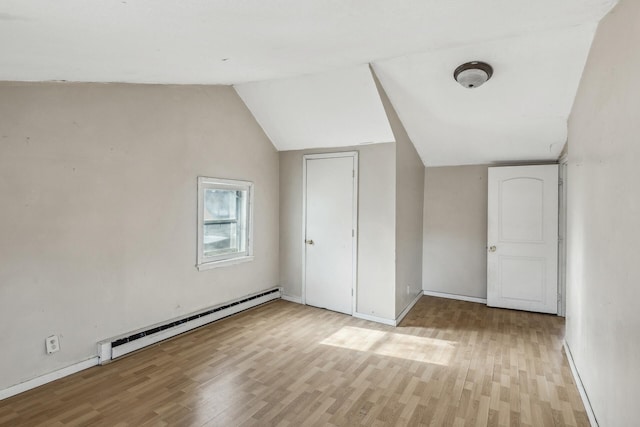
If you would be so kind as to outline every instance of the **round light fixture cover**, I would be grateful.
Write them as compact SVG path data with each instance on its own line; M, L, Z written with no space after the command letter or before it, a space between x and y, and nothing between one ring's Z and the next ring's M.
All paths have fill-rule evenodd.
M493 74L493 69L489 64L477 61L473 61L461 65L454 70L454 79L465 88L476 88L480 86L490 79Z

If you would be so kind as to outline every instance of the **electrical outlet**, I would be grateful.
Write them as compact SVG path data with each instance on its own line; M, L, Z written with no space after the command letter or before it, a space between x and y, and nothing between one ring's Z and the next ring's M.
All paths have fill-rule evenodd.
M410 286L408 283L406 290L407 294L410 294Z
M60 338L56 335L52 335L52 336L47 337L45 341L47 354L51 354L60 350L59 339Z

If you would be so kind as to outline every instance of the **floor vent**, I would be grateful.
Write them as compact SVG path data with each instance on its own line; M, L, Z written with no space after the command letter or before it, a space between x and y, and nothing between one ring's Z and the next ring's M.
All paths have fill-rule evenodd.
M98 343L98 352L101 364L150 345L196 328L281 297L281 288L274 288L269 290L254 294L191 314L126 334L102 341Z

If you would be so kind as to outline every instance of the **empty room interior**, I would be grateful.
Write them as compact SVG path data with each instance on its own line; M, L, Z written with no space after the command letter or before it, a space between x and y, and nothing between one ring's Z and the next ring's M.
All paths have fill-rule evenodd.
M5 0L0 7L0 425L15 426L356 426L640 426L640 309L640 166L640 2L636 0L281 1Z

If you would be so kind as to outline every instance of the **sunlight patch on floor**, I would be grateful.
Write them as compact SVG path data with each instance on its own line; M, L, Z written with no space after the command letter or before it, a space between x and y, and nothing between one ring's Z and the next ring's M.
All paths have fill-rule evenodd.
M374 353L380 355L441 365L448 366L455 349L455 342L431 338L387 332L356 327L345 326L332 335L321 342L321 344L358 351Z

